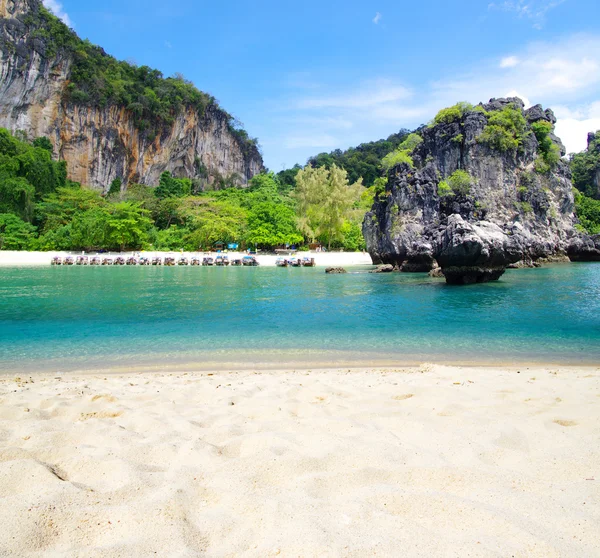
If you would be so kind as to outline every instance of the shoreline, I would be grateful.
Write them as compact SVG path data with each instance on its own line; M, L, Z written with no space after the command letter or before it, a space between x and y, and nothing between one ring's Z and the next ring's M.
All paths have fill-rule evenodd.
M227 255L229 259L240 259L247 255L245 252L188 252L174 251L166 252L156 251L110 252L99 254L95 252L63 252L59 251L47 252L7 251L0 251L0 267L21 267L50 266L53 257L76 257L82 255L90 257L97 256L114 258L119 256L126 259L131 256L160 257L173 257L177 259L183 256L187 258L209 256L214 258L218 255ZM307 257L314 258L317 267L369 266L373 265L372 259L368 253L354 252L303 252L299 251L293 253L293 257ZM255 256L260 265L264 267L275 267L275 261L282 256L260 253Z
M217 371L213 373L146 373L73 375L0 378L0 499L0 554L35 555L62 553L104 558L137 555L283 556L451 556L598 556L597 519L600 514L600 461L597 444L600 433L600 368L577 367L513 371L501 365L493 368L423 365L419 368L273 371Z

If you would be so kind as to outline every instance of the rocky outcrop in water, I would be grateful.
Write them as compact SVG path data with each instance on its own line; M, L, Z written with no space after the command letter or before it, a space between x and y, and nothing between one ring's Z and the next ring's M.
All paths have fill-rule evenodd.
M554 149L563 156L566 150L553 132L555 118L552 111L535 106L526 111L520 98L493 99L489 104L465 110L456 120L427 127L419 131L423 141L412 153L413 164L401 163L390 171L386 191L378 196L371 212L367 214L363 227L368 249L375 263L388 263L399 267L404 271L429 271L438 263L448 283L463 284L498 279L509 265L555 255L592 253L594 246L574 229L574 198L568 165L561 159L549 168L541 166L542 152L531 125L541 121L546 122ZM507 107L514 107L524 118L519 149L502 149L482 139L492 115ZM447 183L458 169L466 172L470 182L467 189L452 192Z
M67 162L71 179L106 191L115 178L126 184L136 182L156 186L163 171L171 171L175 177L195 178L200 167L207 170L210 181L220 176L242 186L263 169L262 157L255 146L250 147L231 132L228 115L216 105L209 106L201 113L192 107L184 107L170 123L162 125L155 135L144 134L136 124L133 113L125 106L88 106L71 102L65 95L74 61L69 51L49 47L46 30L42 32L31 24L31 16L40 10L41 0L0 0L0 120L0 126L13 132L22 131L30 138L48 136L54 147L54 155Z

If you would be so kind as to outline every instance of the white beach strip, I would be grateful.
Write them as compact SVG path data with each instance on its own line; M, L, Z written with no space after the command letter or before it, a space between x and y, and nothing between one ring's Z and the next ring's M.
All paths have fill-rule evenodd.
M172 257L178 259L183 256L190 260L193 256L201 259L207 255L216 258L219 254L215 252L181 252L177 251L167 252L144 251L117 253L105 253L101 254L77 252L41 252L19 251L0 251L0 267L49 266L54 257L64 258L69 256L75 258L80 255L94 256L114 258L120 256L126 259L132 256L143 256L148 258L159 257ZM306 257L315 259L317 267L330 267L372 265L372 260L369 254L360 252L295 252L292 257L302 258ZM272 255L263 255L259 253L256 257L261 266L274 267L278 256ZM221 254L228 256L229 260L240 259L247 255L246 253L229 252Z
M141 556L304 556L587 557L600 556L600 368L467 368L425 365L403 370L342 370L168 374L89 375L0 379L0 556L116 557Z

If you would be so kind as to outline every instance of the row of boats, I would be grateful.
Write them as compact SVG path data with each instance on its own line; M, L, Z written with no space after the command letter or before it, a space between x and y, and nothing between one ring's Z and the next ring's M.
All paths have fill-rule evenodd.
M281 257L276 259L276 267L315 267L316 265L314 258L307 258L309 257L299 258L294 257L286 258Z
M132 256L127 258L118 256L114 258L110 257L101 257L97 256L93 257L82 256L72 257L54 257L51 261L51 265L60 266L114 266L214 266L238 266L255 267L260 265L254 256L246 256L240 259L229 260L228 256L206 257L202 258L196 257L189 258L182 256L180 258L170 257L136 257Z

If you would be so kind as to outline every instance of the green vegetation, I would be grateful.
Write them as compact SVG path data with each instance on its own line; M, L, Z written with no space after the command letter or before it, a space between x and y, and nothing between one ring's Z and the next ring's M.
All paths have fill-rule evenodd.
M23 22L31 29L31 39L36 41L37 48L43 44L46 57L50 58L59 54L68 55L73 59L68 86L65 91L64 101L79 105L98 107L118 106L126 108L133 116L136 127L151 141L166 127L170 126L178 115L187 108L193 108L201 117L208 107L214 107L222 116L244 152L248 153L258 148L257 140L251 138L234 118L218 106L214 97L200 91L190 82L180 75L165 79L160 71L118 60L109 55L101 48L81 39L60 20L40 5L26 14Z
M423 142L421 136L415 133L411 133L398 147L396 150L390 153L383 158L381 165L385 172L389 172L394 167L403 163L408 165L412 168L414 168L414 163L411 155L416 148Z
M431 126L441 124L449 124L460 121L468 111L472 111L474 107L469 102L460 102L453 106L445 108L439 111L433 120Z
M469 195L474 181L473 177L468 172L458 169L452 175L445 180L441 181L438 186L438 194L441 198L458 195L465 196Z
M570 161L573 178L573 184L584 196L600 199L600 162L600 131L598 131L590 136L587 149L580 153L572 155Z
M538 142L539 149L541 156L536 160L535 165L536 171L543 174L549 172L554 169L560 160L560 152L559 148L552 140L550 136L553 130L553 125L547 121L539 120L541 121L534 122L531 126Z
M325 167L330 170L334 165L345 170L348 174L349 183L356 183L361 177L366 188L371 187L382 174L382 161L384 157L396 149L412 134L407 130L400 130L397 134L393 134L384 140L362 144L355 148L351 148L345 151L337 150L330 153L322 153L308 160L308 165L317 168ZM302 168L297 166L292 169L278 174L281 183L293 188L294 184L290 177L295 175Z
M294 196L297 201L298 221L300 230L313 242L318 239L324 240L329 248L344 241L344 231L354 238L356 234L352 232L353 210L357 210L363 217L365 212L360 209L361 195L364 191L361 180L349 186L347 171L334 166L329 170L323 167L315 168L308 166L297 174L296 181L296 188ZM359 222L354 221L354 225L359 226Z
M502 152L511 151L517 151L523 144L523 142L529 132L527 130L527 122L520 109L510 105L500 110L489 113L488 123L483 132L479 137L478 141L488 144L492 148Z
M600 234L600 200L594 199L586 196L576 190L575 196L576 212L580 222L580 230L589 234Z
M334 166L330 172L325 168L293 169L292 181L301 185L295 194L272 173L254 176L247 189L229 188L223 190L192 193L194 186L193 181L174 177L168 172L163 173L156 188L132 183L124 189L120 180L114 180L106 196L66 180L66 165L52 161L50 142L40 137L30 144L14 137L5 130L0 129L0 250L122 250L132 249L189 250L210 249L218 242L235 242L241 245L268 249L274 247L304 244L305 240L327 242L330 247L358 250L365 247L360 225L364 214L372 206L375 187L366 190L359 182L349 187L346 172ZM302 177L312 173L324 178L311 193L311 202L318 206L318 211L311 208L311 234L305 237L298 228L303 221L298 210L302 196Z

